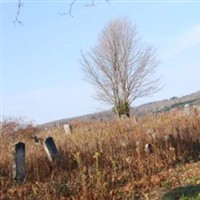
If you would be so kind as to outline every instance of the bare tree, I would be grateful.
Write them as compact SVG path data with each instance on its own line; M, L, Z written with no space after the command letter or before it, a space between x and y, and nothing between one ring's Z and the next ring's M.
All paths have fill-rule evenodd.
M124 114L129 117L131 103L139 98L150 95L158 91L158 83L159 79L154 77L158 63L157 59L155 57L153 49L144 45L137 35L136 28L129 20L122 18L118 18L108 23L100 34L98 41L95 47L91 49L91 51L86 53L82 52L81 62L88 81L94 85L96 90L96 98L99 100L109 104L114 105L114 110L120 118Z

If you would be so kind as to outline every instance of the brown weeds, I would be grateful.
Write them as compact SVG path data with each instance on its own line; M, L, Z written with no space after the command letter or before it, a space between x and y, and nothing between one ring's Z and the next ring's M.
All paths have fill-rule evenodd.
M72 123L73 131L73 135L65 135L64 131L61 127L53 130L36 132L30 125L28 129L19 130L7 133L8 124L4 124L3 133L0 137L0 199L99 199L145 199L145 192L150 191L152 188L159 187L165 179L160 172L180 164L199 160L200 150L200 119L195 113L185 116L180 114L174 115L168 113L157 116L147 116L142 118L136 123L132 120L96 122L76 122ZM12 179L12 155L11 150L13 143L19 140L26 143L26 179L24 184L18 186ZM51 135L54 139L62 158L62 162L58 164L54 164L49 161L40 143L36 144L31 137L34 133L40 138L44 138ZM146 152L144 147L146 143L151 144L152 152Z

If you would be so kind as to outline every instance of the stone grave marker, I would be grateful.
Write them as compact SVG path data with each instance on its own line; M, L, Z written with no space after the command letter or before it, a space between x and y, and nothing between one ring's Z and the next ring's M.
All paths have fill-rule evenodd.
M15 180L20 183L22 183L24 181L25 177L25 144L21 142L17 142L19 143L15 143L13 149L13 176L14 180Z
M56 146L52 137L49 137L45 139L43 144L45 151L47 154L48 158L51 162L56 160L60 160L60 158L61 158Z
M153 149L151 144L150 143L146 143L148 144L145 144L145 152L149 154L153 153Z
M63 126L65 133L65 134L69 135L72 134L72 126L68 124L64 124Z
M188 116L190 113L190 108L189 104L185 104L184 107L184 108L183 112L185 116Z

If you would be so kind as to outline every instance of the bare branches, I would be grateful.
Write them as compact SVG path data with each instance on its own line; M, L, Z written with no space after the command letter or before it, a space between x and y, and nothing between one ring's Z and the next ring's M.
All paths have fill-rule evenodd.
M17 10L14 22L15 24L19 24L23 26L23 24L21 20L19 18L21 11L22 5L23 7L22 2L22 0L18 0L17 5ZM64 13L59 12L58 14L62 16L67 15L71 16L69 17L74 17L72 13L73 13L73 8L75 4L75 2L76 4L78 0L71 0L71 1L68 12L62 12ZM86 5L87 6L94 6L95 4L95 0L91 0L91 3ZM109 0L104 0L107 2L109 2Z
M82 54L82 61L81 63L88 79L96 88L98 100L114 105L120 116L124 112L128 113L130 105L135 99L150 95L154 93L158 90L158 79L154 77L156 68L158 64L153 52L152 48L144 46L137 36L136 28L126 19L117 19L110 22L104 29L100 35L97 45L88 53Z
M73 9L73 8L75 4L78 0L73 0L70 4L68 13L70 17L74 17L72 13ZM92 7L90 6L95 6L95 0L91 0L89 4L86 4L86 6ZM109 2L109 0L104 0L107 2Z
M71 17L73 17L72 12L73 7L77 0L73 0L70 5L69 10L69 12L68 12Z
M20 11L21 13L22 4L21 0L18 0L17 7L17 11L16 16L14 22L16 24L21 24L19 25L23 26L23 24L21 20L19 19Z

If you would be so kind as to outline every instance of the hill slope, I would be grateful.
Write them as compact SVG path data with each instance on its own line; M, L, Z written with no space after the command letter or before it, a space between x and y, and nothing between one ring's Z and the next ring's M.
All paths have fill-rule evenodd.
M172 97L172 98L159 101L152 102L141 105L131 109L130 115L133 117L134 116L141 116L150 113L154 112L154 113L162 111L169 111L170 109L179 108L183 108L187 103L189 106L193 105L200 104L200 91L197 91L197 92L187 95L180 97ZM54 127L58 125L69 123L73 121L87 121L106 120L111 120L117 118L111 110L107 110L102 112L85 115L72 118L70 118L62 119L50 122L40 125L40 127Z

